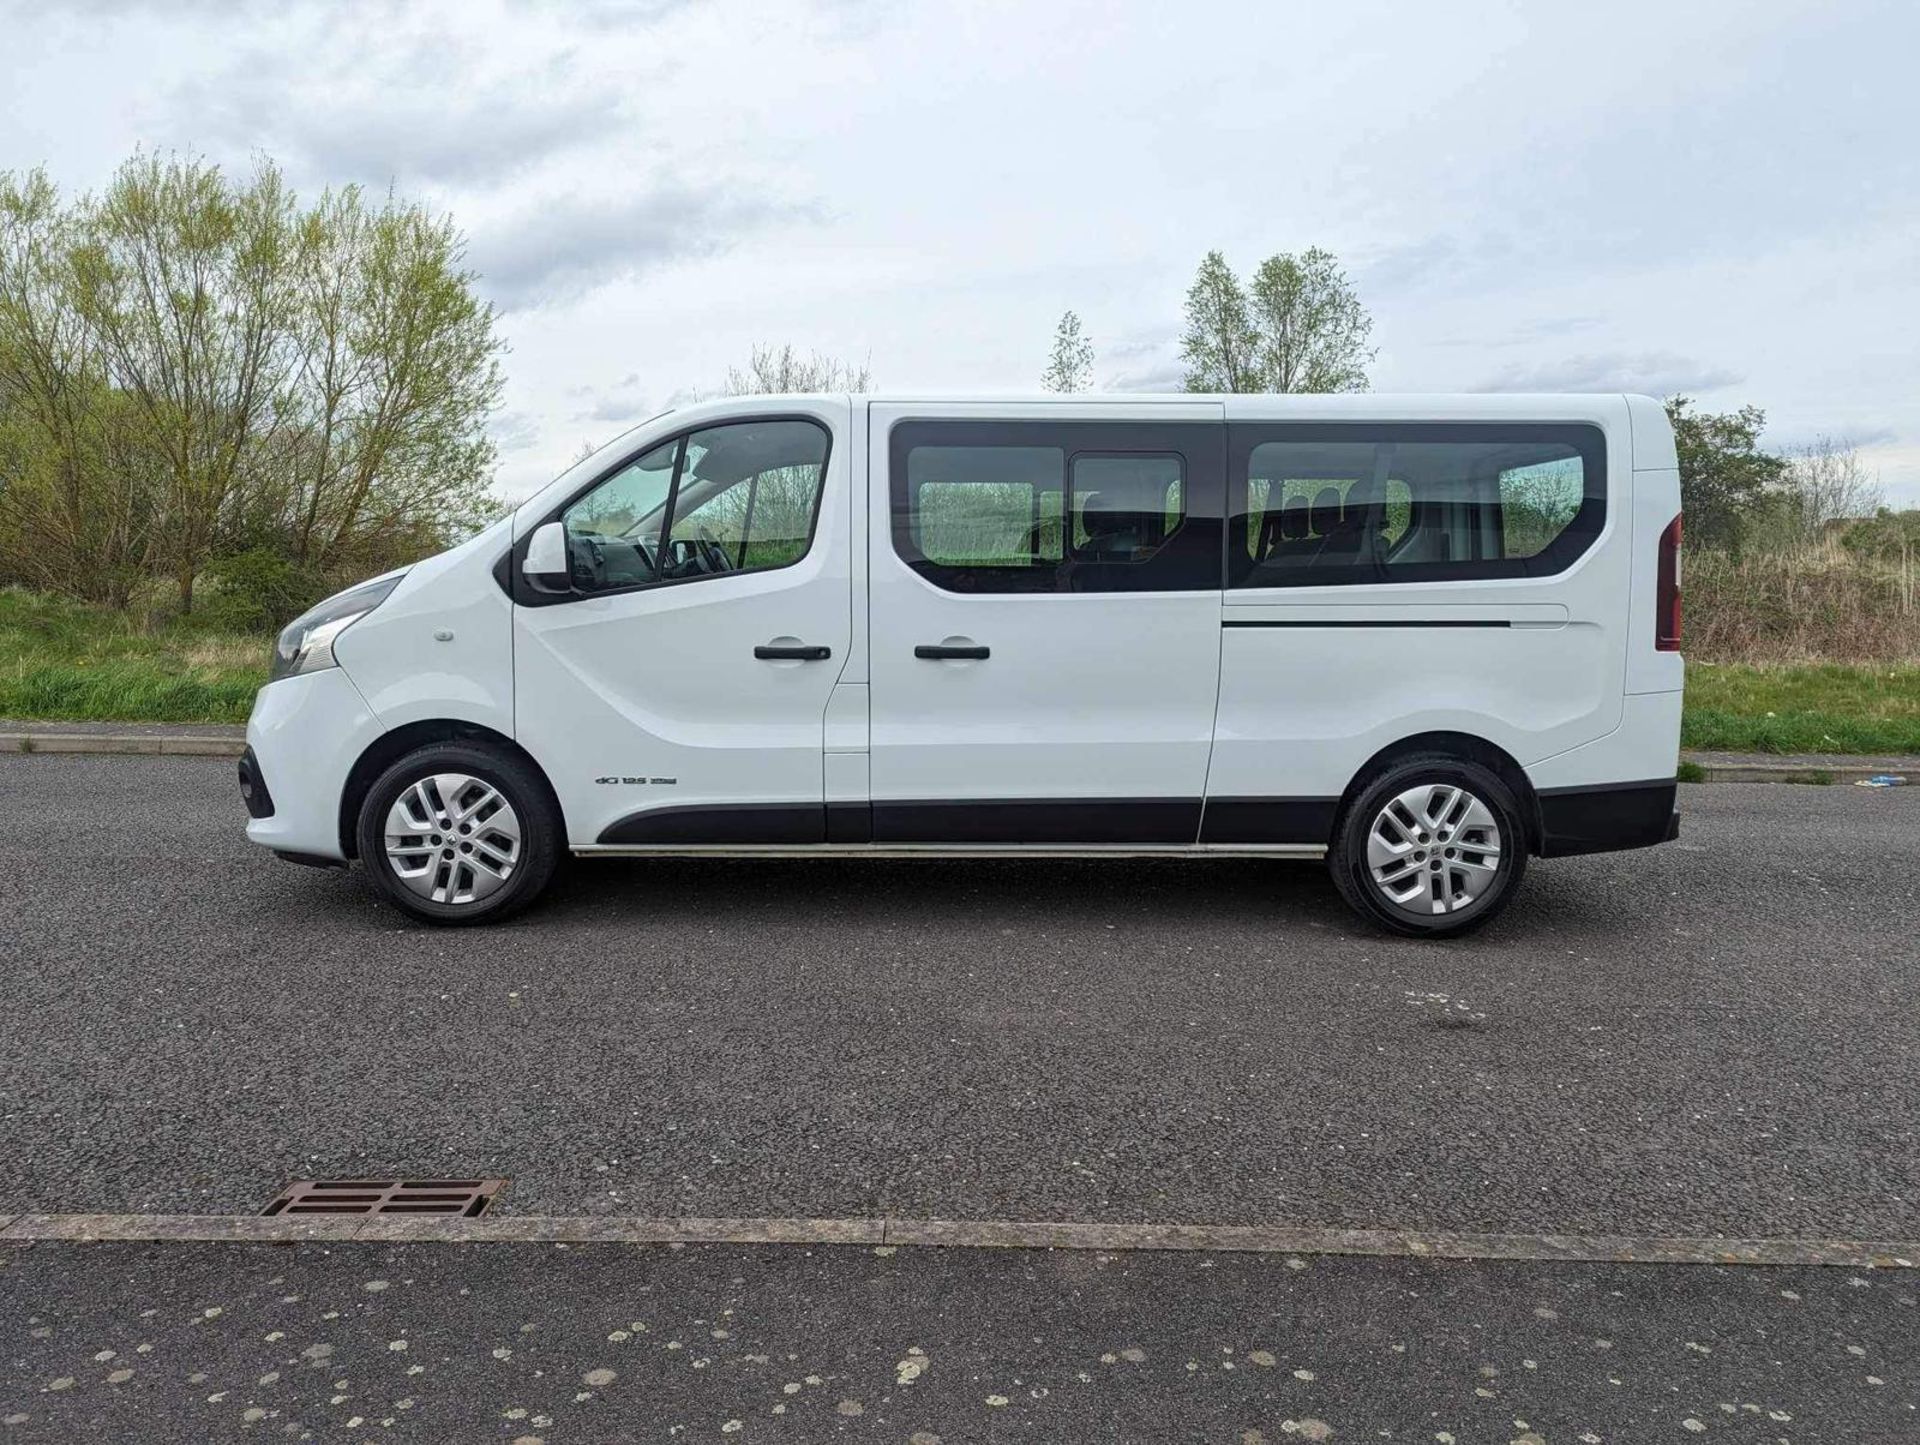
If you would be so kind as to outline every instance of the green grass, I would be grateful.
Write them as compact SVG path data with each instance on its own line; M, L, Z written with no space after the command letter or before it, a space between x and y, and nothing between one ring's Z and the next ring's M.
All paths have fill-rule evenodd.
M145 631L129 616L12 588L0 589L0 717L21 719L239 723L246 720L256 689L266 680L267 637L210 632L176 622Z
M1920 753L1920 664L1783 666L1707 665L1695 663L1688 666L1682 742L1688 748L1761 753Z

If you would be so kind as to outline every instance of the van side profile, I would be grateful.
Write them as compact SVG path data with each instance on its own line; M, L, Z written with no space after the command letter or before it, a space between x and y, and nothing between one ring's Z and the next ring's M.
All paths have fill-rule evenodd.
M452 925L501 918L534 901L564 854L1250 855L1325 860L1346 901L1383 928L1407 935L1453 935L1487 922L1510 902L1529 858L1648 846L1674 837L1681 690L1678 462L1664 409L1649 397L1355 395L932 400L875 396L761 396L705 404L656 418L586 459L466 544L328 599L284 630L251 718L241 776L252 839L297 862L361 865L383 893L414 917Z

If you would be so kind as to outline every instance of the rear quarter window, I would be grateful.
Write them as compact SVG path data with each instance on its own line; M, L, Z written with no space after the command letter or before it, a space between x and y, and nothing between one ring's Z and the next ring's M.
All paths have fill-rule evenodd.
M1228 586L1243 588L1331 585L1553 575L1581 555L1603 528L1606 503L1606 453L1601 431L1586 425L1233 425L1230 440Z

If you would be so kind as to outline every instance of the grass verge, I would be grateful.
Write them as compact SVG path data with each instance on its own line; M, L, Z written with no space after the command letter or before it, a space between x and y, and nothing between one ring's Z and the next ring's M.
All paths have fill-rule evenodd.
M1920 753L1920 664L1761 666L1691 663L1688 668L1682 742L1686 748L1757 753L1821 753L1844 754Z
M178 622L145 628L126 615L8 587L0 590L0 716L24 719L244 723L256 690L265 680L269 638L221 633ZM1920 664L1760 666L1694 663L1689 666L1682 743L1688 748L1761 753L1920 753Z
M0 589L0 717L49 720L240 723L246 720L256 690L266 679L267 638L219 633L176 622L146 630L129 616L16 589Z

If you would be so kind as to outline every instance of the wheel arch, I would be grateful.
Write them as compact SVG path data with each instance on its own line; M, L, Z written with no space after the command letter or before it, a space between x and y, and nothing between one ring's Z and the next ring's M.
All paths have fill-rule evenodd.
M422 720L402 725L373 740L353 764L342 791L338 822L340 843L344 858L353 859L358 855L358 817L365 798L378 777L397 760L424 746L442 742L484 743L518 759L534 772L546 789L556 817L560 819L563 839L569 836L563 807L542 765L523 747L510 737L482 724L445 718Z
M1527 850L1538 855L1543 834L1538 799L1530 779L1514 757L1496 744L1472 734L1448 731L1432 731L1404 737L1378 750L1354 773L1341 797L1334 819L1333 837L1338 837L1347 813L1356 798L1381 769L1403 757L1437 753L1472 761L1488 768L1508 786L1519 805L1527 835Z

